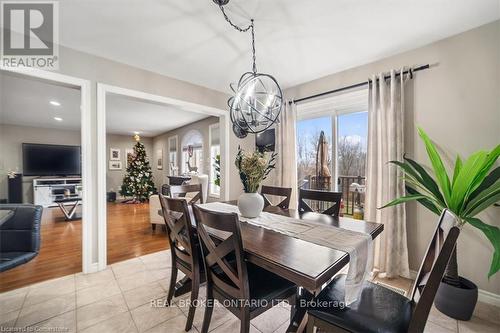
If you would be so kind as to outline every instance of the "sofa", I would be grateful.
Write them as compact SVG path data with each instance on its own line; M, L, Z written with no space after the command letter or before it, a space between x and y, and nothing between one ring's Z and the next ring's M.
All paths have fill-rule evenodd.
M0 210L4 211L9 211L8 216L2 223L0 227L0 273L28 262L38 255L41 241L40 238L41 220L43 207L38 205L24 204L0 204Z

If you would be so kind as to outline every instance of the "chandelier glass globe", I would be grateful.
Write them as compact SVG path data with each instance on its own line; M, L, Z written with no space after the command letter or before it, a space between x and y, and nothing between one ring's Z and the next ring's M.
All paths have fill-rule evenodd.
M230 85L235 95L228 100L232 122L243 131L251 133L258 133L267 129L275 123L281 111L283 102L282 90L275 79L271 75L262 73L246 72L241 77L236 87Z

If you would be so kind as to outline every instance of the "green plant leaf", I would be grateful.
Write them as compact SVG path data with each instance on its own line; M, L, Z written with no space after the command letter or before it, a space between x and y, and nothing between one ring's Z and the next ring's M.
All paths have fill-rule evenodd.
M475 197L495 183L500 179L500 167L497 167L497 168L490 172L484 179L481 183L469 196L469 201L473 200Z
M445 202L449 204L451 199L451 187L449 178L443 163L439 154L435 146L425 132L419 126L418 132L425 144L427 153L433 167L437 180L440 185Z
M453 188L456 181L456 179L458 175L459 174L463 164L461 159L459 155L457 155L454 168L454 171L452 183L452 188Z
M499 157L500 155L500 145L497 145L492 151L487 154L487 157L481 169L477 174L467 192L466 200L470 199L470 195L475 192L475 191L489 175L490 170Z
M436 182L428 173L425 169L425 168L415 161L405 156L403 158L418 172L425 186L436 198L440 203L443 206L445 206L445 201L441 192Z
M427 196L418 194L419 195L410 195L398 198L394 200L379 208L377 209L382 209L388 207L397 205L403 203L416 200L421 199L427 198Z
M464 219L469 223L483 232L488 239L489 239L493 246L494 250L492 261L488 275L488 279L493 275L500 270L500 230L497 226L492 226L483 222L480 219L471 217Z
M473 200L469 202L462 216L471 216L471 217L476 215L482 211L500 200L500 182L498 182L491 186L480 194Z
M466 199L467 195L472 187L475 179L487 160L488 156L488 153L484 151L478 151L470 156L467 160L465 160L453 186L450 204L450 208L459 215L464 208L464 204L466 204Z
M441 202L429 191L420 183L410 176L407 176L403 178L405 182L405 185L412 187L415 190L419 192L419 194L424 195L438 207L445 207L445 204Z
M427 198L420 198L422 199L417 199L417 201L432 212L436 214L436 215L440 215L442 210L438 207L436 205L433 201ZM411 195L422 195L421 193L409 186L406 186L406 192L410 194Z
M389 163L397 165L400 168L407 174L412 176L417 180L420 182L422 182L422 180L418 173L412 168L410 164L407 163L394 160L395 161L389 161Z

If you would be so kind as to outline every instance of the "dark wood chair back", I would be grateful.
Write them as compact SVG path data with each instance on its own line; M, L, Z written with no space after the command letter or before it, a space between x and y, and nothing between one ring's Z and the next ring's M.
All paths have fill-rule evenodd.
M284 197L284 199L279 203L276 206L283 209L288 209L289 207L292 190L292 188L288 188L262 185L261 190L261 195L262 195L264 199L264 203L265 207L272 205L272 204L269 200L266 195L270 195Z
M305 200L310 200L322 202L328 202L333 204L330 207L320 212L320 213L336 217L339 216L341 202L342 196L342 192L332 192L319 190L301 189L299 191L299 213L311 212L315 211L307 204Z
M178 268L188 275L186 272L191 272L199 267L200 264L198 239L194 230L189 212L188 204L186 200L177 198L170 198L159 193L160 202L167 231L172 258L172 262L182 264Z
M202 246L207 279L207 283L212 283L215 290L228 296L233 298L242 300L249 299L249 288L247 268L244 258L244 253L238 217L237 213L226 213L210 211L195 205L193 207L196 219L198 235ZM215 237L214 234L222 237Z
M460 233L460 229L458 226L458 218L448 210L444 210L441 215L421 265L410 297L416 304L410 323L409 332L423 332L432 305L439 286L445 273L446 268L449 261L455 248L458 237Z
M193 198L192 197L188 203L191 204L195 203L198 201L203 204L202 185L200 184L188 184L186 185L174 185L170 186L169 190L170 192L170 196L173 198L177 198L186 197L187 192L188 193L196 193L196 194Z

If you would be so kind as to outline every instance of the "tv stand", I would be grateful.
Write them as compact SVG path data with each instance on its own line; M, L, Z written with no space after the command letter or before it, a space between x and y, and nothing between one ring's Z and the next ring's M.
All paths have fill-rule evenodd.
M33 179L34 203L36 205L40 205L44 207L58 207L57 200L72 198L81 198L82 181L80 177L41 177ZM67 204L72 204L72 201L68 201Z

